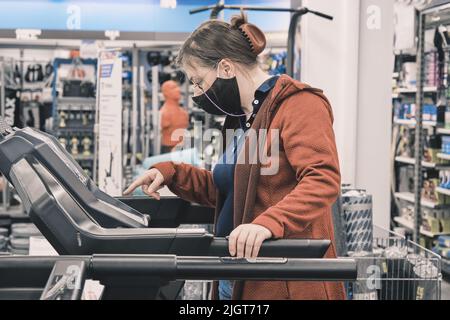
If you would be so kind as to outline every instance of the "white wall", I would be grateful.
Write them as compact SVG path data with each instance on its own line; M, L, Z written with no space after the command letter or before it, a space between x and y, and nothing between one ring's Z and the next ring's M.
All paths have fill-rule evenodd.
M304 0L302 5L332 15L336 18L332 22L310 15L306 16L302 22L303 39L302 46L302 80L325 91L332 104L335 116L335 132L340 159L343 182L350 183L356 187L366 189L374 196L374 223L388 229L390 217L390 172L389 168L391 135L391 80L393 68L393 1L379 0ZM373 4L379 9L379 27L372 30L367 27L368 19L373 18L372 13L368 14L366 9Z
M356 158L356 186L367 189L374 197L374 222L378 225L389 228L390 216L390 204L391 198L390 189L391 173L390 169L391 157L392 107L392 75L394 67L393 42L394 27L393 20L394 13L392 1L380 0L361 0L359 60L358 121ZM379 8L381 15L379 30L373 22L372 15L374 9ZM367 26L368 18L371 29Z
M357 100L359 21L359 0L304 0L303 5L312 9L320 11L335 16L333 21L325 20L313 15L306 15L302 22L302 81L315 87L323 89L330 101L334 110L336 139L340 157L343 182L355 184L355 174L356 160L355 156L356 144Z

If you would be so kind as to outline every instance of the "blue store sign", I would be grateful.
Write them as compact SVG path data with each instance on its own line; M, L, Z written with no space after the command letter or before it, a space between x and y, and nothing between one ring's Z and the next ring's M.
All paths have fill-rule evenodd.
M0 0L0 30L25 29L85 31L95 31L116 30L126 32L190 32L209 17L209 12L192 15L188 11L199 6L212 5L218 1L176 0L78 0L74 1L60 0ZM265 31L287 31L289 23L289 13L248 12L250 21L261 27ZM269 6L290 8L290 0L269 1L253 0L244 0L238 1L230 0L224 2L229 5L236 5ZM225 11L226 20L238 11Z

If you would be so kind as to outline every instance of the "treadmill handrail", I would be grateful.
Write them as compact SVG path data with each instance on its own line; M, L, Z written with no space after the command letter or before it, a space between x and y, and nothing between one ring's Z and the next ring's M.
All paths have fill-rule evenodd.
M97 280L107 280L125 278L129 279L162 278L169 281L178 280L284 280L303 281L349 281L357 279L357 264L355 260L350 258L340 259L257 259L253 260L239 259L229 259L217 257L184 257L172 255L93 255L89 256L58 256L46 257L42 256L26 257L0 257L0 271L10 276L16 273L22 274L28 272L42 275L50 273L55 262L77 260L87 262L86 278ZM0 287L10 285L13 279L0 279ZM45 278L43 284L47 283Z

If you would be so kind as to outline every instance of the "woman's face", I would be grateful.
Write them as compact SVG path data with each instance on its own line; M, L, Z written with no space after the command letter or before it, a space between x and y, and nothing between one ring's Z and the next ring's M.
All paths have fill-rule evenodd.
M190 82L194 88L194 96L198 96L201 95L209 89L218 77L225 79L229 79L238 75L234 72L235 68L231 62L226 59L224 59L214 68L202 66L201 64L194 62L184 66L184 69L188 78Z

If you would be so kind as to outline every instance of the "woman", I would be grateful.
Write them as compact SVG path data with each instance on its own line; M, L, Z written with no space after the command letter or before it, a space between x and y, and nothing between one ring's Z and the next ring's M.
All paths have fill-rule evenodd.
M251 258L257 257L263 241L269 239L334 239L331 212L331 207L338 195L340 188L340 172L332 125L333 119L330 104L321 91L298 82L287 76L271 77L258 68L257 57L265 48L266 40L261 30L246 21L244 14L232 18L230 24L215 20L203 23L184 43L178 57L178 62L184 69L194 87L194 101L207 112L218 115L227 115L223 129L262 130L279 131L278 170L272 174L261 174L263 167L260 160L255 163L241 163L238 159L243 145L248 146L244 134L226 146L224 154L212 172L196 168L190 165L168 162L157 164L136 181L125 191L127 195L140 186L147 195L159 199L158 190L165 185L178 196L189 201L216 208L215 231L216 236L229 236L229 250L231 256ZM239 282L219 281L219 299L345 299L343 283L301 282L282 281L274 282L249 281ZM326 254L326 258L336 258L334 243Z

